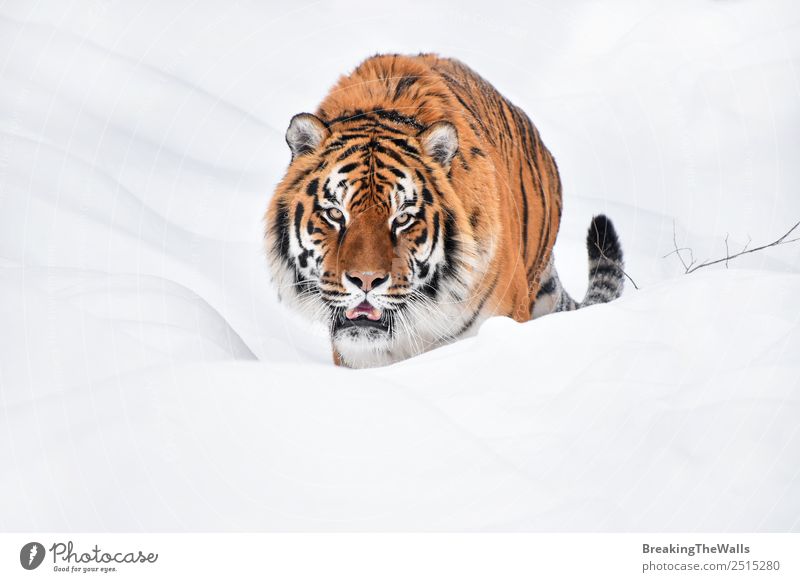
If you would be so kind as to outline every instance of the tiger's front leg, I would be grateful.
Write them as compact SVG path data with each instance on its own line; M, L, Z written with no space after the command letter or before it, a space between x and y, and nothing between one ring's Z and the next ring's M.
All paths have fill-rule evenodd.
M349 367L343 360L340 354L336 349L334 346L332 349L332 355L333 361L336 366L343 367Z

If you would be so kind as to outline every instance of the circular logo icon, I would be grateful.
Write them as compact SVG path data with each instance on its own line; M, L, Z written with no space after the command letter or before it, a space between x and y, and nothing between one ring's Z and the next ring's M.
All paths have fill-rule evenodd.
M20 562L23 568L27 570L32 570L41 565L45 557L45 549L43 545L37 542L29 542L23 546L20 552Z

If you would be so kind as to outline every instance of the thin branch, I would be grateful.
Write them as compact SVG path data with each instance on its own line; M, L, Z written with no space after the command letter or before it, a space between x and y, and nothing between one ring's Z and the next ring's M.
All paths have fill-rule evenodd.
M685 271L688 271L688 267L685 262L677 245L676 224L674 219L673 221L673 241L676 252L681 262L684 267ZM689 250L691 253L691 249L686 249Z
M663 257L663 259L673 254L677 254L684 268L685 275L694 272L701 268L725 262L727 269L729 261L744 255L760 251L768 248L800 241L800 237L792 238L788 238L792 233L800 227L800 222L798 222L779 238L772 242L753 248L749 248L750 243L753 239L749 239L740 252L731 255L729 252L728 241L728 236L726 233L725 242L726 252L725 257L713 260L705 260L696 265L691 248L678 248L675 230L675 224L673 220L673 236L674 250ZM688 266L680 252L684 250L688 250L690 254L690 262Z
M678 247L677 242L676 227L674 219L673 222L673 238L674 250L661 257L665 258L673 254L676 254L684 268L684 272L688 273L692 267L696 262L694 258L693 251L690 247ZM688 251L689 255L689 263L688 266L682 254L683 251Z
M690 251L691 253L691 249L687 247L680 247L682 248L677 248L663 256L662 257L662 258L666 258L674 254L679 253L682 251Z

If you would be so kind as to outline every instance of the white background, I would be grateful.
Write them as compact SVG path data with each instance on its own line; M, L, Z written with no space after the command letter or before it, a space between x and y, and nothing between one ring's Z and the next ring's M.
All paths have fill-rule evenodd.
M799 221L800 11L795 2L630 2L295 2L5 2L0 12L0 529L65 531L363 530L796 531L800 528L800 309L800 242L687 275L673 255L673 235L700 260L724 256L726 234L731 250L770 242ZM292 114L313 109L336 78L373 53L434 51L464 60L531 116L558 162L565 186L565 212L555 254L566 288L580 298L586 283L585 231L592 213L605 212L615 221L626 253L627 270L640 286L615 303L519 325L500 318L486 323L479 336L389 368L356 372L332 368L325 334L278 305L263 261L261 217L290 157L282 135Z

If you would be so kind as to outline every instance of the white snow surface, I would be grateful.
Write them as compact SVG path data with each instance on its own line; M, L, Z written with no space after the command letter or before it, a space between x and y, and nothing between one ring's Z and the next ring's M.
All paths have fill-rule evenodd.
M800 9L795 1L437 2L132 2L117 4L48 1L4 3L0 10L0 526L3 531L533 530L592 531L800 531L800 242L777 247L686 275L673 251L673 236L699 260L724 256L726 235L731 252L774 240L800 219ZM282 135L293 113L313 110L335 79L375 52L424 52L461 58L529 113L558 162L565 185L565 211L556 249L557 268L572 296L581 297L586 285L585 232L592 213L606 212L618 226L632 279L620 301L520 324L501 318L489 320L474 337L387 368L353 371L333 367L324 332L285 310L270 287L262 249L262 213L290 158Z

